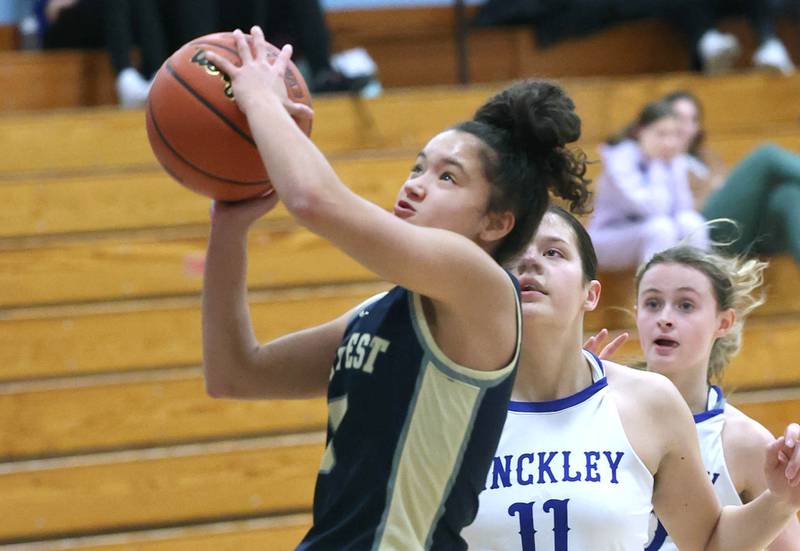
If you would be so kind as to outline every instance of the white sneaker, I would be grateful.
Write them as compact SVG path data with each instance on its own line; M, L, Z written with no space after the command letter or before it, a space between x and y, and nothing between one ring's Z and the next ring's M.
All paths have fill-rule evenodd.
M698 43L698 51L704 71L708 74L717 74L726 72L731 70L739 56L741 48L738 41L734 35L727 33L721 33L714 29L705 32Z
M355 48L336 53L331 56L331 66L344 75L350 78L371 77L377 74L378 68L374 61L364 48Z
M771 38L764 42L753 55L753 64L760 68L779 71L785 75L790 75L795 71L795 67L783 43L778 38Z
M134 68L128 67L120 72L116 80L116 90L119 103L123 109L132 109L141 107L145 104L150 87L150 83Z

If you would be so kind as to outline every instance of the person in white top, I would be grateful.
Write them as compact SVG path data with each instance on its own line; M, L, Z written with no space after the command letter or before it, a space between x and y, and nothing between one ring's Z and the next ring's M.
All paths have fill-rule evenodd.
M472 550L642 550L648 542L649 509L651 505L682 550L704 549L749 550L762 548L775 538L800 507L800 448L780 438L761 448L768 454L767 489L745 507L721 507L703 465L691 413L676 387L663 376L588 357L581 346L584 313L597 307L601 285L596 279L596 258L589 236L577 220L563 210L551 206L530 246L513 268L521 285L525 328L519 370L507 419L474 521L461 532ZM800 426L792 424L785 435L793 441L800 439Z
M725 402L721 389L710 382L720 379L724 369L739 350L745 317L764 300L755 292L762 284L762 274L767 264L758 260L724 256L681 244L657 254L639 269L636 276L637 299L636 318L640 342L649 370L666 376L674 383L693 413L704 465L722 505L738 505L751 502L769 487L765 471L764 448L774 441L773 436L760 424ZM795 516L768 547L770 551L800 550L800 524ZM654 532L646 551L673 550L678 548L661 523L654 523ZM791 467L790 475L797 480L797 467Z

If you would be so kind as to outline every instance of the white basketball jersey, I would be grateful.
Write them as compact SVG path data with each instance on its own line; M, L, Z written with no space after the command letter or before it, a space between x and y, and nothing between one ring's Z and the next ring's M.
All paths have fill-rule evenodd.
M471 550L535 551L640 550L647 544L653 485L652 475L633 450L625 434L616 406L610 393L600 360L586 352L593 374L593 384L575 395L549 402L510 402L508 415L493 463L487 477L486 488L481 494L477 518L461 532Z
M712 385L709 390L706 410L694 416L699 441L702 460L712 482L716 494L722 506L731 505L741 505L742 501L732 480L725 461L722 440L722 433L725 421L724 411L725 407L725 401L721 388ZM654 514L651 519L651 541L645 549L647 551L674 551L678 549Z

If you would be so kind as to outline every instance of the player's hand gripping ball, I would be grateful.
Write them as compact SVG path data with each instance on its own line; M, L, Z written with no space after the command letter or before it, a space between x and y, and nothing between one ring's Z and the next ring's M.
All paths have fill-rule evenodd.
M241 63L233 33L225 32L200 37L183 46L167 59L155 76L146 105L146 121L148 137L155 156L167 172L179 182L194 191L217 200L236 201L265 195L272 189L267 171L250 131L246 117L236 104L230 78L206 58L207 51L215 52L237 65ZM301 74L295 65L289 61L285 75L288 96L291 101L311 106L310 92ZM311 131L311 117L294 119L307 136ZM267 55L271 64L281 50L267 43ZM246 34L247 43L255 55L252 37Z

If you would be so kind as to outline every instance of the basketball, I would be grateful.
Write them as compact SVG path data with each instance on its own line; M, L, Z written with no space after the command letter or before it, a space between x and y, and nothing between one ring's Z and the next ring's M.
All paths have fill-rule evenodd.
M219 200L236 201L265 195L272 189L268 174L251 133L245 116L236 104L229 77L208 61L205 55L206 51L213 51L240 65L240 61L233 33L225 32L199 37L184 45L166 60L155 75L146 106L146 123L148 139L156 157L167 173L183 185L200 194ZM299 70L290 62L285 78L289 99L311 106L310 92ZM310 135L311 120L296 121L305 135ZM269 45L269 60L274 60L280 51L275 46ZM252 39L248 34L247 38L252 50Z

